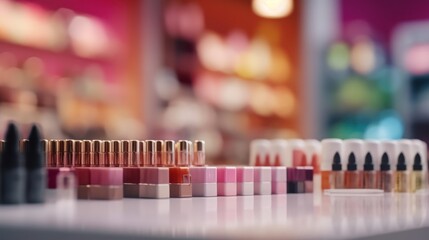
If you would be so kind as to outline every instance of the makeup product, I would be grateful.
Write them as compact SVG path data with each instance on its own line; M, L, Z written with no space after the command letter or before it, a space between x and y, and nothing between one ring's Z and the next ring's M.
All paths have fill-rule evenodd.
M395 169L397 160L397 145L395 141L383 141L380 143L381 147L381 152L380 175L380 189L384 190L386 192L393 192L394 188L394 175L392 170Z
M0 140L0 153L3 151L5 142L4 140Z
M82 155L83 153L82 166L85 167L90 167L92 162L93 162L92 157L93 159L93 151L94 151L92 142L89 140L83 140L83 144Z
M102 166L104 167L104 146L102 141L100 140L94 140L93 142L92 140L93 148L93 156L91 166L97 167Z
M287 141L288 143L288 153L290 157L292 160L292 166L296 167L299 166L305 166L307 165L307 161L305 151L304 152L305 145L304 141L300 139L291 139Z
M419 190L423 189L424 186L423 181L424 183L423 173L423 169L421 157L419 153L416 153L412 167L411 180L411 192L415 192Z
M314 183L313 185L314 178L314 174L313 167L304 167L305 175L305 193L313 193L314 191Z
M5 145L2 153L0 167L0 202L3 204L18 204L23 202L25 198L25 187L26 179L24 166L23 162L23 158L19 150L19 135L18 130L15 124L9 122L6 132L5 141Z
M175 148L176 154L176 166L169 168L170 188L170 197L179 198L188 197L192 197L192 190L191 177L189 168L190 164L190 159L191 151L190 153L191 144L187 141L181 140L176 143Z
M237 195L246 196L250 195L254 195L254 167L252 166L240 166L236 168L237 180Z
M417 153L420 155L422 164L423 186L421 187L426 188L428 181L428 169L427 148L427 144L423 141L417 139L413 139L415 140L412 140L413 148L413 157L414 155L414 158Z
M297 178L297 172L296 174L297 169L293 167L287 167L287 193L298 193Z
M64 167L73 167L74 165L74 161L75 145L73 140L67 139L69 140L65 140L65 147L63 159L64 163Z
M363 184L363 179L362 174L363 176L364 154L364 146L362 140L354 139L344 140L343 156L347 162L346 169L344 173L344 188L362 188Z
M26 202L31 203L43 203L45 200L46 176L45 159L41 144L41 139L40 134L36 126L33 125L30 132L28 144L27 143L25 154L26 169L27 173L26 190Z
M73 154L74 158L73 163L74 161L74 167L82 167L84 162L83 145L83 141L77 140L75 140L74 143L74 152Z
M131 144L129 140L123 140L121 141L122 157L122 162L124 167L128 167L132 166L131 161Z
M255 177L254 178L254 194L257 195L267 195L271 194L272 191L271 186L271 178L272 178L271 174L272 172L271 167L255 167L254 170Z
M363 188L370 189L377 189L376 171L374 171L373 157L372 156L370 152L368 152L365 157L364 163L363 180Z
M27 145L29 140L27 139L21 139L19 143L19 149L21 153L25 153L27 148Z
M206 166L205 161L205 145L204 141L198 140L194 142L193 150L194 150L193 164L194 166L190 168L192 187L192 195L198 197L206 197L217 196L217 171L216 167L212 167Z
M42 153L44 157L44 166L47 167L48 163L50 160L50 154L51 156L50 149L50 145L49 140L45 139L44 139L42 140L41 141L41 145ZM1 150L0 148L0 152L1 154Z
M228 167L218 167L217 170L217 180L218 196L236 196L237 194L237 176L236 167L226 166Z
M344 174L342 170L342 166L340 154L339 152L336 152L334 156L333 155L332 168L330 183L330 189L343 189L344 187Z
M121 141L117 140L113 140L112 142L113 148L113 165L116 167L123 167L122 152L122 146Z
M276 167L272 167L272 183L271 181L272 194L286 194L287 169L283 166L280 166Z
M380 189L380 166L381 162L382 152L381 142L379 141L367 140L364 144L364 155L366 158L367 154L370 154L374 171L375 179L374 183L376 188ZM368 181L365 182L365 175L364 177L364 189L366 185L367 187L368 185ZM364 176L366 172L367 174L368 173L368 169L367 172L364 168ZM365 164L364 167L365 169Z
M47 167L55 167L57 166L58 158L58 151L57 153L59 146L59 141L57 140L51 140L49 146L50 144L49 150L50 148L50 159L49 157Z
M313 170L312 179L313 177L312 182L313 186L312 188L315 194L320 194L321 190L320 186L321 186L320 158L321 150L321 144L318 140L314 140L310 139L305 141L305 150L307 162L307 165L311 165ZM306 189L310 190L306 185Z
M91 148L91 142L86 140L84 141L75 141L75 148L76 151L75 156L75 160L76 166L74 170L76 178L77 192L77 199L90 199L90 173L91 167L89 167L91 161L90 158L84 158L90 156Z
M331 171L333 164L334 156L337 152L338 154L339 159L338 157L339 162L338 162L340 169L340 173L341 171L341 157L340 155L342 151L342 141L339 139L325 139L321 141L321 157L320 161L321 165L321 185L316 187L321 189L322 191L326 189L330 189L331 188L330 184L331 180ZM338 168L338 166L335 167Z
M57 175L55 181L56 179L55 184L57 187L56 192L55 190L56 196L56 201L60 202L67 201L74 201L76 198L76 188L77 188L75 172L73 171L69 168L60 168L60 170Z
M123 169L114 167L94 167L90 169L90 183L89 198L97 200L115 200L123 198Z
M253 166L269 166L271 165L270 158L270 143L268 140L262 139L256 139L258 140L254 140L251 142L250 153L250 165Z
M305 186L306 174L305 167L297 167L296 170L295 175L296 173L296 183L297 193L305 193Z
M140 155L138 151L134 155L134 157L140 156L138 159L133 159L131 166L124 166L123 169L124 196L126 198L142 198L144 195L145 188L144 190L145 179L143 165L144 165L143 160L139 158L143 155ZM144 142L138 144L144 147L146 146ZM139 145L139 147L136 151L141 150ZM119 148L123 149L123 146ZM128 164L123 164L126 165Z
M160 140L156 140L155 143L155 158L156 166L165 166L164 162L163 164L163 158L162 160L163 155L163 153L162 155L164 141Z
M400 152L397 162L395 176L395 192L407 192L408 190L408 177L406 161L405 156L402 152Z
M105 140L103 141L102 142L104 152L103 155L103 159L102 166L111 167L115 167L114 163L114 159L113 155L114 155L113 149L113 145L111 141Z
M66 140L58 140L57 151L56 150L57 158L57 165L55 166L61 167L65 167L65 163L64 158L65 156Z
M270 157L270 161L272 166L292 166L292 159L288 157L287 150L288 152L287 145L287 140L280 139L270 140L271 146Z

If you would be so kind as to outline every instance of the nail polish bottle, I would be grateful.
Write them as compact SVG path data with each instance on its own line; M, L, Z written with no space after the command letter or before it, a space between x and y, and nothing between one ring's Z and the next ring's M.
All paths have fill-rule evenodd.
M131 148L130 141L128 140L123 140L121 141L122 151L122 159L123 165L124 167L128 167L132 165L131 162Z
M67 139L69 140L65 140L65 144L64 159L64 166L67 167L73 167L74 165L74 156L75 148L74 150L75 145L73 140Z
M5 141L5 145L2 154L0 166L0 203L5 204L19 204L24 202L25 196L25 187L26 179L24 166L23 162L23 158L19 150L19 135L18 130L15 124L9 123L6 133Z
M113 162L115 167L123 167L123 161L122 154L123 154L121 141L117 140L113 140L112 142L113 148Z
M377 189L376 180L376 171L375 173L374 168L373 159L371 153L368 152L365 157L364 165L363 178L363 188L370 189Z
M342 151L343 141L339 139L325 139L321 141L321 156L320 160L321 174L321 185L316 187L320 189L315 191L324 191L322 190L333 188L330 185L332 177L331 174L332 167L334 156L337 153L341 153ZM337 164L341 165L341 160L340 156L338 156L340 162ZM341 170L338 172L342 173Z
M146 143L147 148L147 152L155 152L150 156L156 158L148 160L154 164L150 166L143 166L141 175L141 181L143 184L143 190L140 196L143 198L157 198L157 199L170 197L170 175L169 169L167 166L167 160L174 161L174 141L169 140L167 141L150 141ZM173 164L169 162L168 164Z
M65 164L64 158L65 158L66 140L58 140L57 151L57 167L66 167Z
M191 144L187 141L181 140L176 143L175 148L176 154L176 166L169 168L170 192L170 197L177 198L192 197L192 188L190 170L189 168L190 164L190 154Z
M343 189L344 187L344 175L342 170L342 166L340 154L338 152L333 156L332 169L331 175L330 188L333 189Z
M389 158L387 153L383 153L381 160L380 171L380 189L384 190L384 192L392 192L393 190L393 174L390 167Z
M254 195L254 168L256 167L250 166L241 166L236 168L237 180L237 195L244 196Z
M280 166L276 167L272 167L272 194L286 194L286 190L287 172L287 168L283 166Z
M401 152L399 155L396 167L395 178L395 192L399 192L404 193L402 192L407 192L408 184L408 177L406 161L404 154Z
M417 153L414 158L413 169L411 177L411 192L415 192L421 189L423 189L423 168L421 158L419 153Z
M41 140L39 132L36 126L33 126L30 132L29 139L26 149L25 154L27 175L26 194L26 202L31 203L41 203L45 202L46 175L45 160L41 145Z
M216 167L206 166L205 161L205 142L201 140L195 140L193 148L194 152L193 165L190 169L191 178L192 186L192 195L195 197L206 197L217 196L217 171Z
M356 159L354 154L353 152L349 154L348 160L347 169L344 174L344 187L348 189L361 188L360 183L359 185L360 179L360 175L358 170L357 172L357 168Z
M250 165L253 166L269 166L271 165L270 160L270 155L269 157L270 149L269 151L270 146L270 142L268 140L262 139L256 139L251 142L250 151Z
M270 154L270 162L272 166L292 166L292 159L286 159L288 158L287 151L287 140L281 139L270 140L271 145Z
M49 145L50 145L49 149L51 154L50 155L49 163L48 163L47 167L57 167L58 159L58 151L57 153L59 146L59 141L57 140L51 140Z
M254 170L254 175L255 173L254 180L254 194L257 195L270 195L272 191L271 187L271 183L272 177L271 175L272 171L270 167L255 167Z
M125 198L142 198L144 194L144 178L143 174L144 160L144 155L140 154L145 152L146 145L144 141L138 141L138 152L134 153L134 157L139 159L133 159L131 167L123 167L123 171L124 195Z

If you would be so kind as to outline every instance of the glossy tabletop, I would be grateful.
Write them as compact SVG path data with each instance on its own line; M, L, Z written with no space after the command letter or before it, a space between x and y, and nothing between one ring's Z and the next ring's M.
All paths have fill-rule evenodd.
M117 234L117 236L156 236L167 237L220 238L228 237L235 238L316 238L350 238L371 236L412 229L429 227L428 212L429 195L424 194L386 194L379 196L334 196L307 194L224 197L174 199L129 199L110 201L81 200L77 201L58 201L51 197L47 203L40 205L0 206L0 231L11 228L19 230L21 229L42 230L47 234L51 231L65 231L82 234L81 239L85 239L85 233L98 234Z

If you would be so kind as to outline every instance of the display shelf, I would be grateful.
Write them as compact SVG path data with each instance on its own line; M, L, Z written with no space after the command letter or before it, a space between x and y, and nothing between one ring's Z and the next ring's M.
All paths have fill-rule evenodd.
M224 197L173 199L127 199L115 201L57 201L51 197L45 205L0 206L0 236L4 239L32 234L33 239L47 239L68 234L69 240L73 237L81 239L102 239L150 237L169 238L175 237L186 238L292 238L334 238L338 239L351 238L363 238L388 234L408 230L409 236L421 237L429 231L428 208L429 196L425 194L393 194L377 196L363 196L345 197L307 194Z

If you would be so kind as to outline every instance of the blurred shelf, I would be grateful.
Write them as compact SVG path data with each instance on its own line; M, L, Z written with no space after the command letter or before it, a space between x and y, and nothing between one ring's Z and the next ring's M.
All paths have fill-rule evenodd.
M0 206L0 235L5 239L22 236L30 236L34 239L67 239L136 239L144 237L157 238L238 238L265 239L269 238L290 239L304 238L325 239L362 238L385 235L406 231L408 238L426 238L429 227L428 212L429 196L425 193L420 194L387 194L380 196L368 196L340 197L311 194L301 194L225 197L172 199L127 199L116 201L55 201L52 197L45 205Z

